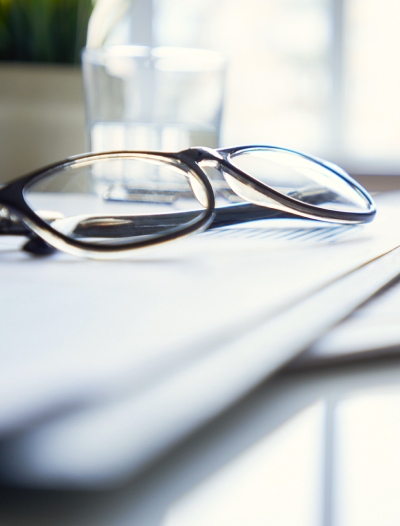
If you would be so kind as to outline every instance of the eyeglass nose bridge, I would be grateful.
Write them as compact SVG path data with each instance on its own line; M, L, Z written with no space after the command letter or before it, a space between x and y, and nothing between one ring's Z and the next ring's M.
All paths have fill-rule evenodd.
M210 148L204 147L192 147L179 153L179 158L187 162L193 162L197 164L204 166L216 168L219 164L223 158L218 151Z

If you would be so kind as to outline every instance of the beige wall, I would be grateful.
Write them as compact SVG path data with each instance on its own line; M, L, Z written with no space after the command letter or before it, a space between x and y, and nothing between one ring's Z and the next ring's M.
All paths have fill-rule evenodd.
M82 79L80 68L67 66L36 65L26 64L9 64L2 62L0 66L0 183L50 163L85 151L84 130L85 126L84 101Z
M380 175L375 176L371 175L355 175L354 178L362 184L365 188L371 192L380 192L387 191L400 190L400 176Z

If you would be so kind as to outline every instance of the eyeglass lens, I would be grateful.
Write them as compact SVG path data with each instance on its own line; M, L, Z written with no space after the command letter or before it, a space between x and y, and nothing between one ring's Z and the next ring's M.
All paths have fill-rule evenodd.
M66 236L93 244L113 245L130 243L139 239L155 238L178 228L184 228L202 217L207 201L205 190L199 181L192 175L170 163L155 159L125 158L113 158L91 159L87 158L84 162L76 162L45 173L40 179L35 181L24 190L24 197L29 206L55 229Z
M267 185L273 189L300 202L310 204L324 209L345 212L364 212L370 210L371 204L362 193L333 171L319 163L295 153L276 149L261 148L252 150L243 150L229 157L230 162L238 168ZM225 173L225 177L234 190L242 197L258 204L276 207L274 203L266 196L248 186L243 185L236 180L229 173Z

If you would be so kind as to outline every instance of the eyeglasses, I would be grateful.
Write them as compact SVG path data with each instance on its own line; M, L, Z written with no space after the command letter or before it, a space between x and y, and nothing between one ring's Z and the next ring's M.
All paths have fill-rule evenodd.
M173 240L197 231L219 226L275 217L296 217L342 223L364 223L372 220L376 211L371 197L363 188L339 167L320 159L282 148L266 146L243 146L224 149L193 148L177 153L121 151L76 156L35 171L0 188L0 234L23 235L31 238L24 248L35 253L49 253L55 249L79 256L106 259L122 257L139 248Z

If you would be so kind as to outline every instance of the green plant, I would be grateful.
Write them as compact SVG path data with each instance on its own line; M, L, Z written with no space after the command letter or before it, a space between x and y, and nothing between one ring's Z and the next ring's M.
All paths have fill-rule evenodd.
M81 49L85 45L88 21L92 8L92 0L0 0L0 60L64 63L79 63Z

